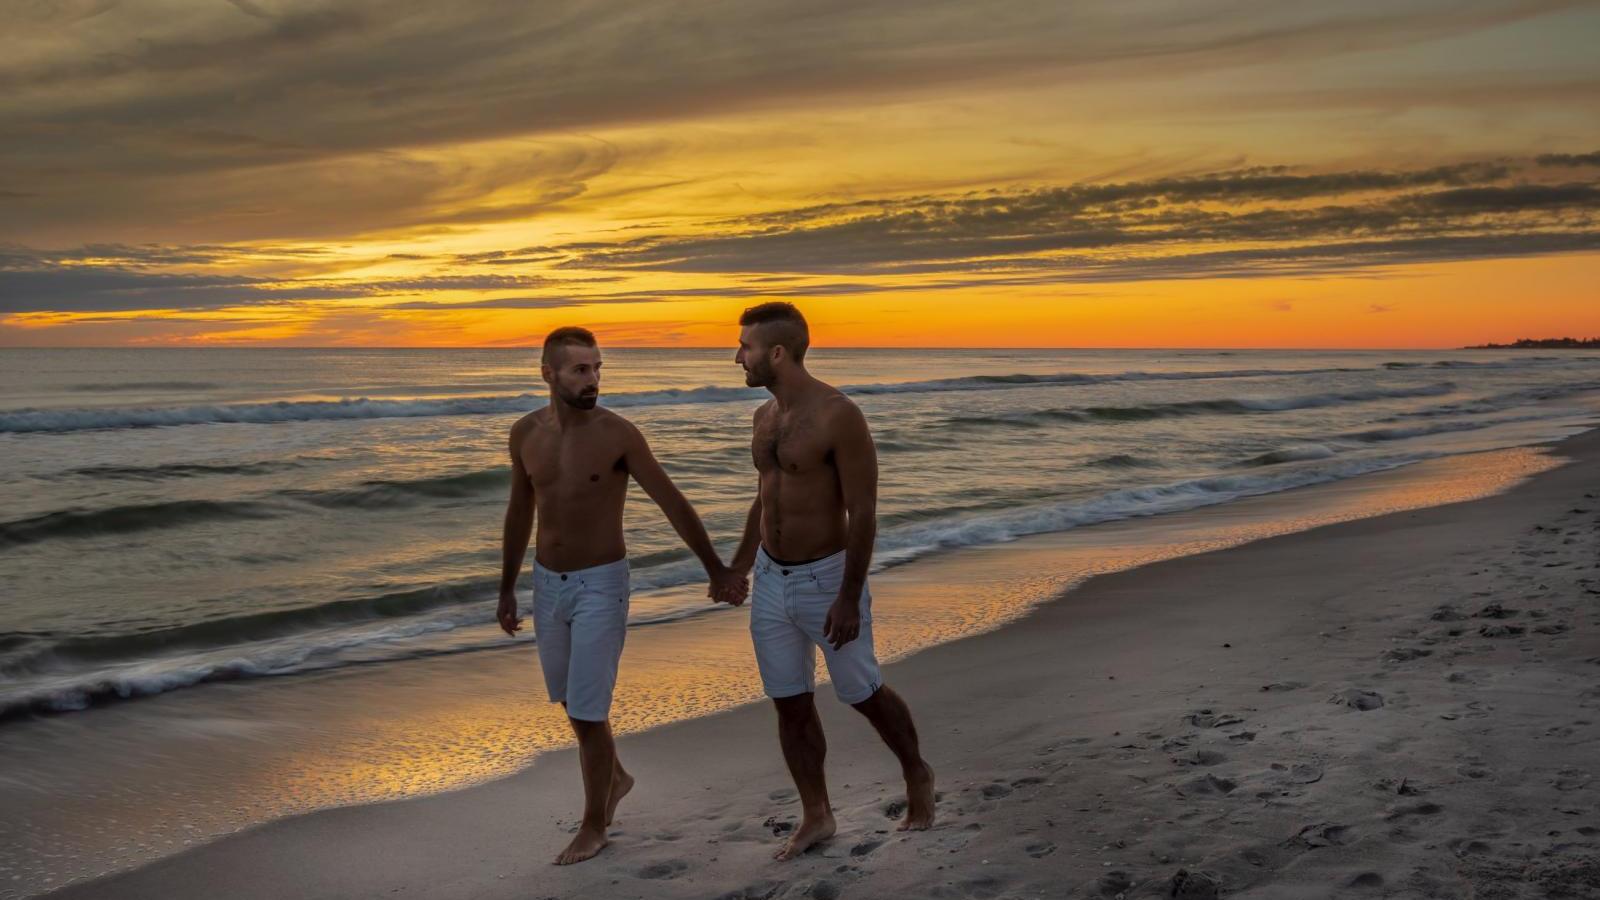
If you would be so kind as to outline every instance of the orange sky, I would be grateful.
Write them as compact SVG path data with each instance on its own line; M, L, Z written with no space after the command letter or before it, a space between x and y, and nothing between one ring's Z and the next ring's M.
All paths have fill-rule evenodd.
M221 4L175 17L161 1L105 8L67 4L4 11L0 161L0 346L229 344L502 346L532 344L556 324L589 324L610 344L723 346L740 309L766 299L794 299L811 317L819 344L838 346L1443 347L1532 336L1600 335L1600 64L1592 50L1600 9L1564 2L1356 2L1323 9L1262 2L1177 3L934 3L804 11L760 2L724 7L556 3L535 22L481 0L422 11L385 0Z

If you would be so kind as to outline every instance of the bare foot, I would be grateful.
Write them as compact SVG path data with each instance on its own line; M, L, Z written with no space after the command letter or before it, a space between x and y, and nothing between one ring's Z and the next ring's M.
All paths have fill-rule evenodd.
M635 783L634 777L622 771L620 778L614 778L611 787L607 810L606 825L610 826L613 821L616 809L619 803L631 790Z
M907 814L898 827L898 831L917 830L926 830L933 825L935 817L935 808L934 771L924 763L920 773L907 778Z
M804 853L812 846L831 837L835 832L836 824L833 816L829 813L817 819L805 818L800 826L774 857L779 860L790 860Z
M592 858L608 845L608 840L602 830L581 827L567 848L553 860L555 865L568 865Z

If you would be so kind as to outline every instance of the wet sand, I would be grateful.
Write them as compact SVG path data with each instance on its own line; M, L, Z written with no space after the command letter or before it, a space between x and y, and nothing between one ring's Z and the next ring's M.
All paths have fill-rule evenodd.
M922 650L885 670L917 714L928 758L940 774L940 821L933 831L905 836L892 831L899 792L894 762L858 715L819 690L839 835L794 863L770 860L799 809L776 747L772 713L762 702L626 736L619 749L640 783L619 812L610 847L599 859L568 869L547 864L574 825L580 797L572 752L553 752L514 776L435 796L341 808L281 820L58 894L64 897L497 897L1172 896L1324 897L1329 896L1503 897L1594 896L1600 886L1600 785L1594 785L1600 718L1600 435L1566 441L1559 453L1576 461L1494 497L1326 526L1096 577L1001 629ZM875 579L874 594L884 606L887 589L955 599L1026 581L1057 592L1084 535L1072 532L948 556Z

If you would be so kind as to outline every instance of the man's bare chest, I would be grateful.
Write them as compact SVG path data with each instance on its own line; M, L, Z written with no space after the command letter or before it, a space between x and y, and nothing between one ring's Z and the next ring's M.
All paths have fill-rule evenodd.
M626 478L626 466L622 449L601 441L566 439L556 436L541 436L528 440L522 451L523 464L535 489L556 490L581 492L586 488L606 486Z
M763 421L754 431L752 446L753 460L757 470L782 472L786 474L801 474L831 467L830 444L827 437L811 418L803 416L782 417L774 415Z

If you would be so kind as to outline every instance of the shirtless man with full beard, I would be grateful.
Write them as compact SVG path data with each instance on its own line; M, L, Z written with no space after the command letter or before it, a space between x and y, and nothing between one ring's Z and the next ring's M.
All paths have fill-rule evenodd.
M882 681L872 642L871 598L866 581L874 540L878 468L874 445L862 412L838 390L810 375L803 363L809 340L807 323L793 304L774 302L745 310L736 360L744 369L748 386L766 388L773 397L755 412L752 451L760 488L731 568L741 574L754 570L750 627L764 691L776 703L782 751L803 803L803 821L775 857L792 859L835 832L824 772L826 741L814 702L815 649L821 647L837 697L865 715L900 762L906 785L907 811L900 830L927 830L934 821L934 773L920 754L917 733L907 704Z
M622 519L630 477L641 485L706 569L713 599L738 605L746 596L746 579L722 565L698 516L659 464L639 429L616 413L597 406L602 360L592 333L572 327L553 330L544 343L540 371L550 390L550 404L523 417L511 429L509 446L513 474L504 526L503 563L497 619L509 636L520 629L515 586L537 513L533 583L533 614L538 653L550 701L563 703L578 741L585 801L582 825L554 862L564 865L592 858L608 844L606 832L618 804L635 782L618 761L608 717L626 631L630 586Z

